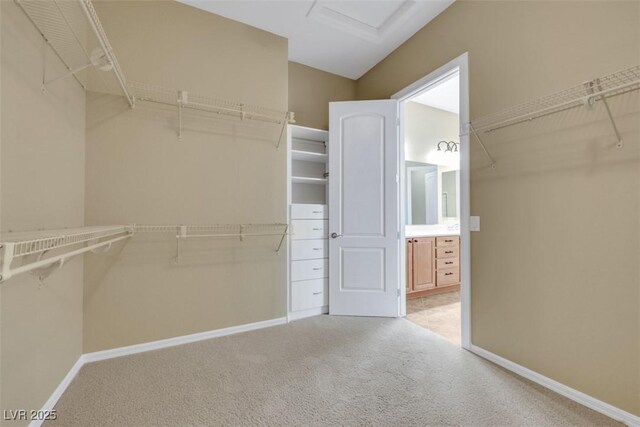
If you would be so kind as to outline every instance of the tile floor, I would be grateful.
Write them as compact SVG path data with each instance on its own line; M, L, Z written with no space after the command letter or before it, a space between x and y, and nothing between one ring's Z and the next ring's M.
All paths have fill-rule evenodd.
M441 336L450 342L456 345L460 345L461 341L461 317L460 295L459 291L455 291L437 295L407 300L407 319Z

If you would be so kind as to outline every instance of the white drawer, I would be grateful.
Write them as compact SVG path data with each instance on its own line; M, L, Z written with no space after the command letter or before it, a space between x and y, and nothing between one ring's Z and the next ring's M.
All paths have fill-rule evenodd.
M295 282L292 283L291 294L291 311L295 311L304 310L321 307L328 305L328 279L317 279L315 280L307 280Z
M291 204L291 219L328 219L328 212L327 205L321 204Z
M292 240L309 239L322 239L328 237L328 220L291 220L293 231Z
M292 242L291 251L291 260L303 260L324 258L328 258L328 244L327 239L315 239L311 240L296 240Z
M291 281L318 279L328 277L328 259L318 259L314 260L291 261Z

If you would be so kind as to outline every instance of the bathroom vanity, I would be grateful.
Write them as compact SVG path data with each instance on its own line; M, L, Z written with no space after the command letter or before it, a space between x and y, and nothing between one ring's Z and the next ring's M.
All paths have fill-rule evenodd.
M459 235L417 235L406 238L406 291L408 299L421 297L435 294L459 290L460 284Z

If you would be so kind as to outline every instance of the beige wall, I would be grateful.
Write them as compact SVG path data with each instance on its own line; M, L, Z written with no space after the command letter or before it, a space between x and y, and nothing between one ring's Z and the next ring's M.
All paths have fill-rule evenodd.
M297 125L328 130L328 103L334 101L347 101L356 99L356 81L316 69L297 63L289 62L289 109L294 112Z
M274 147L280 132L279 126L218 118L208 115L185 113L182 141L177 141L177 109L141 103L131 111L122 98L93 93L87 101L86 224L138 223L147 224L180 223L270 223L286 221L286 150ZM174 264L175 238L170 235L138 235L106 256L87 256L85 277L84 350L89 352L281 317L286 314L286 267L284 250L276 255L277 237L231 240L184 242L181 264ZM287 39L174 2L131 2L97 2L96 9L122 66L130 80L189 90L225 99L283 110L287 110Z
M627 144L623 150L614 149L612 132L601 104L595 112L576 110L487 135L485 141L498 163L496 172L486 168L487 161L473 141L472 150L471 214L481 216L482 230L472 235L472 343L636 415L640 415L640 177L639 92L612 100L611 105ZM358 81L358 96L362 99L385 98L463 53L469 51L471 112L473 118L640 63L640 2L474 2L458 1Z
M2 12L1 115L0 211L2 232L82 226L84 218L84 165L85 93L72 78L61 80L49 86L46 94L41 93L43 40L14 2L1 1ZM82 258L75 258L40 285L38 279L28 274L17 276L0 285L0 338L1 409L40 409L82 352L82 315L83 271ZM64 68L49 54L46 66L49 76L64 72Z

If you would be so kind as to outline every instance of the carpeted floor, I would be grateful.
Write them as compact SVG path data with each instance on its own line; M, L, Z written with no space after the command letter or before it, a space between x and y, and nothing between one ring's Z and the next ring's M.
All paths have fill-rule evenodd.
M407 319L439 335L448 341L459 346L461 343L461 315L460 292L456 291L431 296L411 299L407 300Z
M618 424L607 418L500 368L435 336L430 332L404 319L359 318L320 316L286 325L85 365L57 404L58 419L45 426L240 426L260 425L437 426L601 426Z

